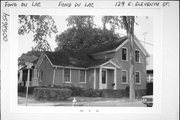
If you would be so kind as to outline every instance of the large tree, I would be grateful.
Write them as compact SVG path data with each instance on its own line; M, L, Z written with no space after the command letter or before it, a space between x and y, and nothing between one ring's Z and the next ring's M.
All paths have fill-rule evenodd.
M92 28L93 28L94 24L93 17L95 16L70 16L65 20L68 22L67 26L72 27L76 27L76 29L81 29L85 27Z
M94 46L105 41L108 41L113 40L118 38L118 35L116 35L110 30L103 30L99 28L96 28L96 27L93 21L93 16L70 16L65 20L69 23L66 25L70 27L65 31L61 33L62 34L56 36L56 41L58 45L59 46L55 49L57 50L62 49L68 49L75 50L86 49Z
M70 49L75 51L78 50L86 49L94 47L97 45L102 43L102 42L114 40L119 38L120 37L116 34L115 34L110 30L103 31L102 29L98 28L92 28L90 29L87 27L82 28L78 30L74 27L72 28L70 28L60 34L56 36L56 43L58 44L58 48L57 46L56 50L63 49Z
M51 48L47 40L47 37L51 37L52 32L53 33L57 33L57 29L55 23L55 22L51 16L47 15L19 15L18 18L19 18L18 21L19 23L18 34L21 35L27 34L31 32L34 33L34 37L33 41L37 44L36 45L33 49L33 50L40 51L51 51Z
M127 36L130 43L130 52L128 53L130 53L129 57L130 55L130 68L129 73L130 71L129 76L130 80L129 81L129 98L132 102L135 98L135 79L134 62L135 57L134 54L134 28L135 20L135 16L103 16L102 19L103 24L103 28L106 29L106 24L108 24L108 22L111 26L111 28L114 32L117 29L122 28L120 29L125 29L126 31Z

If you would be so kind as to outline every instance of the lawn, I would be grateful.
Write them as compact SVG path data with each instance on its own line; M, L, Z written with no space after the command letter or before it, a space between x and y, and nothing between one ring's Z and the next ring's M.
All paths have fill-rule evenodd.
M96 107L101 106L117 106L117 107L119 106L134 107L132 106L137 107L145 107L145 106L141 101L140 99L136 99L135 101L131 102L130 102L128 98L111 98L95 97L74 97L76 98L77 102L77 105L75 106L92 106ZM72 106L72 100L75 98L73 97L69 97L67 101L38 101L32 98L34 97L30 96L29 95L27 105L30 106ZM25 97L18 97L18 104L22 106L24 106L26 102L26 101Z

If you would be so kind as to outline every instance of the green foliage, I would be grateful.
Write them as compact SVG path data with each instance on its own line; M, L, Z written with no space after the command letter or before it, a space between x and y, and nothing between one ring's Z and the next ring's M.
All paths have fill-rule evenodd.
M118 35L113 33L113 31L107 30L105 30L105 31L99 28L92 28L90 29L86 27L77 30L75 27L72 27L63 32L59 35L56 36L56 43L58 44L58 48L57 46L56 50L65 49L76 50L80 50L94 47L99 44L106 41L111 41L119 38L119 36Z
M18 18L19 18L18 20L19 26L18 30L18 34L21 35L27 34L31 32L34 33L34 40L32 40L36 43L36 47L32 49L34 50L41 51L51 51L51 48L47 40L47 36L51 37L52 32L53 33L57 33L57 29L55 23L55 22L51 16L47 15L19 15Z
M38 87L40 88L35 88L33 94L34 98L37 100L42 100L57 101L62 101L67 100L67 97L68 99L71 95L71 91L70 89L60 88L52 88L42 87Z

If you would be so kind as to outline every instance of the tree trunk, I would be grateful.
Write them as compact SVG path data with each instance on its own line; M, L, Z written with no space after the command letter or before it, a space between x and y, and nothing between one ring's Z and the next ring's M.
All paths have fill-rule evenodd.
M135 55L134 54L134 16L129 16L128 19L128 26L127 35L130 42L130 53L129 51L130 55L130 63L129 78L129 88L130 88L129 90L130 94L129 92L129 97L130 101L134 101L135 99L135 83L134 85L135 81L135 77L134 66Z

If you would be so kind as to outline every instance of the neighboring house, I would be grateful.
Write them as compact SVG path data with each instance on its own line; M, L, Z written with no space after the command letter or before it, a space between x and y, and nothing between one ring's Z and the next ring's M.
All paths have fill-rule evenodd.
M149 83L153 82L153 55L149 55L151 56L147 58L147 64L146 68L147 76L147 83Z
M35 74L34 78L38 78L35 80L37 86L56 85L71 85L84 88L103 89L125 89L129 84L129 80L130 58L129 54L130 48L130 43L126 36L121 38L110 42L106 42L99 45L92 49L87 50L83 50L76 52L71 51L62 49L62 50L55 52L46 52L42 53L34 69ZM136 37L134 44L135 52L134 51L135 57L135 89L146 89L146 57L149 56L147 52L139 42Z
M28 85L33 86L37 86L37 82L34 80L37 79L33 77L37 75L35 75L33 74L37 72L34 72L34 68L40 56L40 53L37 54L37 52L31 51L27 53L22 55L19 59L18 57L18 85L22 86L26 86L28 78L28 69L29 71L29 76L30 84ZM29 69L28 65L32 65L31 66Z

